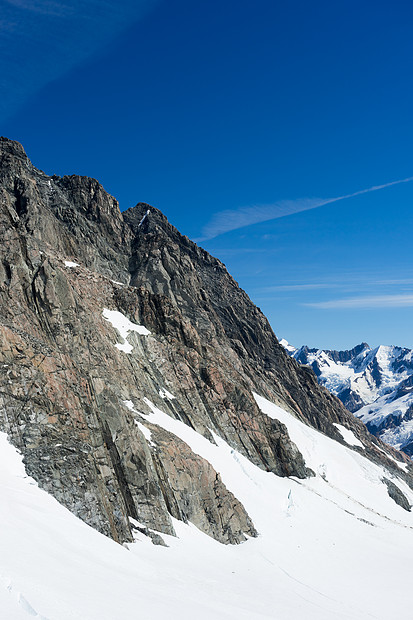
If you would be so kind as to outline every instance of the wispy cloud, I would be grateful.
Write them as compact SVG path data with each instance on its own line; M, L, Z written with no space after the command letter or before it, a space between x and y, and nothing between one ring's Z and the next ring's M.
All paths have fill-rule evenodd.
M298 284L278 285L263 287L259 290L262 292L272 292L295 291L302 291L323 289L327 289L336 288L334 285L325 283L307 283L303 284Z
M68 4L60 1L56 2L52 0L5 0L5 4L19 9L23 9L34 13L38 13L51 16L66 16L69 14L73 13L75 2L71 6Z
M222 256L235 256L247 254L263 254L267 255L271 253L276 253L280 250L277 248L267 248L263 247L251 248L239 247L241 248L219 248L215 249L210 247L208 251L213 255Z
M359 191L337 197L325 199L317 198L306 198L280 201L269 205L257 205L244 207L234 210L226 210L216 213L211 220L202 230L202 237L197 241L204 241L212 239L227 232L255 224L291 215L300 212L317 208L329 204L348 199L372 192L381 190L396 185L412 181L413 177L409 177L403 179L390 182L385 184L373 186Z
M141 18L158 0L77 0L61 2L57 0L4 0L1 4L0 31L0 88L2 95L0 99L0 120L4 120L24 104L27 100L48 83L58 78L88 58L134 22Z
M379 280L375 283L379 285L390 285L388 286L395 285L407 285L405 286L413 285L413 279L411 278L403 278L401 279L387 279Z
M408 307L413 306L413 294L405 294L401 295L391 295L371 296L333 300L320 302L301 304L310 307L325 309L345 309L368 308L385 308Z

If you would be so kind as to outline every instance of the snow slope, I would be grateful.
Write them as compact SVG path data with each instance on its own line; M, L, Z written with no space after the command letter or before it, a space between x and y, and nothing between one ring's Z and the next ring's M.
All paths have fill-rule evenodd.
M313 368L319 382L341 399L345 406L364 422L371 432L396 448L405 450L409 455L413 454L413 351L405 348L382 345L372 350L365 342L349 351L334 351L311 349L305 346L297 350L284 339L280 341L289 354L302 364L309 365Z
M410 577L413 516L391 500L382 481L383 474L390 478L413 503L413 494L404 483L354 451L317 432L270 402L256 395L256 401L264 413L283 422L316 476L306 480L281 478L259 469L215 435L216 446L181 422L174 420L150 403L151 414L138 417L146 425L157 424L180 436L196 452L211 462L226 485L245 506L261 536L237 546L224 546L189 525L173 520L178 537L163 536L169 547L154 546L146 536L137 532L136 541L126 549L95 531L76 518L26 476L20 457L4 436L0 434L0 605L7 620L35 618L51 620L124 620L173 618L186 620L237 619L318 620L387 619L404 615L410 604ZM126 405L133 410L133 403L127 401Z

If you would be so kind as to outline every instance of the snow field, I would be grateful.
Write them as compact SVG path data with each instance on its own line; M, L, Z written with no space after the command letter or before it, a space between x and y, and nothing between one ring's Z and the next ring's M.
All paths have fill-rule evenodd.
M283 422L316 476L305 480L278 477L255 466L214 434L216 446L181 422L173 419L146 399L150 414L141 414L143 422L158 425L177 435L219 472L224 483L244 505L260 536L237 546L221 545L192 526L173 520L178 538L163 535L169 548L155 546L140 532L128 550L96 532L76 518L26 476L20 457L4 436L0 434L0 549L0 603L8 612L7 620L30 618L30 614L11 592L20 593L37 616L53 620L155 620L167 618L189 620L233 619L258 620L365 620L371 618L387 620L404 614L410 603L412 516L391 501L381 480L384 471L359 454L310 428L288 413L256 394L256 401L264 413ZM392 479L413 502L413 494L402 481ZM134 411L133 401L125 401L125 406Z

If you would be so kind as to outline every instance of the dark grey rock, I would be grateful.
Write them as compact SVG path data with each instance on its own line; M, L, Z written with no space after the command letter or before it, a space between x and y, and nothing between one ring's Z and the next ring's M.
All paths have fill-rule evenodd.
M130 516L147 531L174 535L171 516L196 524L200 529L224 543L238 543L257 533L247 513L209 463L192 452L179 438L151 424L153 442L149 442L136 424L149 412L146 399L213 442L212 431L261 468L277 475L304 478L312 474L283 424L261 414L251 392L255 391L285 408L305 423L343 442L333 423L338 422L351 429L366 447L362 453L394 470L397 466L380 451L380 445L334 396L318 385L314 373L287 356L264 317L228 273L224 265L181 234L154 208L142 203L122 214L115 199L108 195L97 181L84 177L49 177L33 167L19 144L2 138L0 142L0 417L0 428L22 452L28 472L38 483L83 520L121 543L133 539ZM116 331L102 316L103 308L115 309L152 331L152 337L129 336L135 350L129 355L113 346L120 340ZM168 389L176 398L162 398L158 391ZM65 267L65 260L77 262L79 267ZM131 399L137 414L123 404Z
M407 511L411 511L411 506L408 500L401 490L390 480L386 478L383 478L383 481L387 488L388 493L391 498L402 508Z

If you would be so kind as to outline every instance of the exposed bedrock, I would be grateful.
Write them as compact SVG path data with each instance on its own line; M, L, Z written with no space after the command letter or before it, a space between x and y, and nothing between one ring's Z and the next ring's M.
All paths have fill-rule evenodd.
M121 214L116 200L107 194L97 181L84 177L49 177L32 166L19 143L0 139L0 427L23 453L27 471L39 484L84 521L121 543L134 538L129 518L157 533L174 534L172 517L188 521L223 543L238 543L257 531L239 500L223 483L218 472L177 436L145 420L149 410L145 399L213 442L212 431L256 465L276 475L303 478L313 475L283 424L264 415L257 407L252 392L258 392L309 424L340 442L344 442L334 423L344 424L363 442L365 455L394 469L398 467L381 452L380 444L331 394L317 384L315 375L284 354L265 317L233 280L223 264L183 236L154 208L141 204ZM130 354L115 346L125 344L122 335L103 315L104 308L121 312L128 320L151 331L150 335L129 332Z

